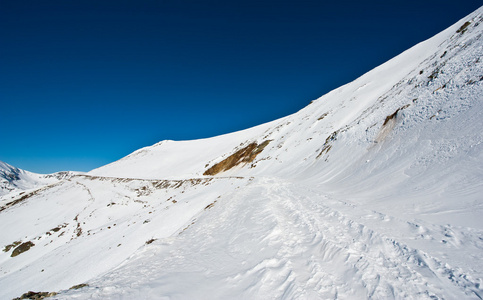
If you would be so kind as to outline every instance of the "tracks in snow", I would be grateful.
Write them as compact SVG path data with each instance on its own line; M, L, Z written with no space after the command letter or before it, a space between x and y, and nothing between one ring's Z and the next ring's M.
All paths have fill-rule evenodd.
M315 194L304 188L278 179L263 179L259 183L264 189L264 198L268 200L267 204L277 221L277 225L269 237L273 241L283 241L274 259L285 266L286 277L284 298L347 298L360 297L382 299L415 297L419 299L442 299L451 296L457 298L465 297L478 299L483 294L478 283L460 270L456 270L420 250L411 248L394 238L379 232L376 228L383 228L391 218L379 213L378 224L372 221L371 229L350 215L346 215L336 208L341 204L326 197Z
M227 190L220 198L215 206L196 217L196 222L179 235L155 241L146 246L116 269L90 282L90 287L81 291L69 291L61 299L77 298L104 299L128 299L145 293L175 299L195 298L200 299L359 299L441 299L445 298L462 299L478 299L483 294L478 281L459 269L453 268L421 250L407 246L399 237L391 234L386 226L400 227L409 226L404 221L348 203L332 199L328 196L295 183L273 178L259 178L253 180L244 187Z

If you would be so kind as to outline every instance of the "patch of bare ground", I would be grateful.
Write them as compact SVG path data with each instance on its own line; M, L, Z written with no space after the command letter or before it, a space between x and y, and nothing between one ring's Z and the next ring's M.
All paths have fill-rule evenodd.
M408 108L410 105L410 103L399 108L393 113L390 115L388 115L384 121L382 126L375 140L375 143L378 143L382 141L387 137L394 127L395 127L398 113L402 110Z
M78 219L79 215L75 215L77 216L73 219L77 224L75 231L75 233L76 237L80 237L81 236L83 231L82 230L80 223ZM73 237L72 237L71 240L75 238Z
M69 224L65 223L63 224L62 224L54 228L53 228L46 232L46 235L52 235L52 234L57 232L66 227L67 227L67 225Z
M11 249L16 247L21 244L21 241L16 241L11 244L7 245L6 245L4 249L2 250L5 252L9 252Z
M271 140L267 140L259 144L256 142L251 143L245 147L237 151L222 161L214 165L205 171L202 175L215 175L222 172L226 171L238 165L243 164L247 164L253 162L257 155L261 153L266 146L271 142Z
M40 188L36 190L25 194L21 193L19 198L15 199L16 200L11 201L0 207L0 212L13 206L23 202L31 197L36 195L43 191L44 191L57 185L59 184L53 184L48 186Z
M469 25L471 25L471 22L468 21L466 22L455 32L459 33L464 34L466 31Z
M205 210L211 209L215 204L217 201L215 200L214 202L206 206L204 209Z
M337 140L337 135L339 134L340 130L336 130L338 131L335 131L327 137L323 146L320 152L317 156L316 158L318 159L319 158L325 154L329 154L328 153L332 147L331 142Z
M322 120L330 113L327 112L323 114L316 120L318 121Z
M14 249L11 255L11 257L15 257L24 252L28 251L31 247L35 246L35 244L33 242L29 241L21 244Z
M76 285L75 285L69 288L69 290L74 290L89 286L88 284L84 283Z
M54 292L36 292L30 291L26 293L25 293L21 296L13 299L13 300L30 299L35 300L42 299L55 296L58 293Z
M12 299L15 300L29 299L34 300L39 300L55 296L59 293L55 292L36 292L30 291L26 293L25 292L22 296ZM73 290L80 289L84 287L88 287L89 285L85 283L75 285L69 288L69 290Z
M152 239L146 241L145 244L147 245L152 243L157 239L152 238Z
M191 226L195 224L196 220L195 218L194 220L183 229L177 234L180 235L185 231Z

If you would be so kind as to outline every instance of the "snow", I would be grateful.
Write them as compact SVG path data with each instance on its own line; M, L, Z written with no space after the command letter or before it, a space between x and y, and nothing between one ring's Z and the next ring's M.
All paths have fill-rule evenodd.
M79 172L58 172L58 173L43 175L45 174L38 174L26 171L12 166L4 162L0 161L0 196L6 195L8 194L12 195L16 192L20 192L41 187L42 186L55 183L74 174Z
M271 126L272 122L239 132L233 133L211 138L191 141L163 141L152 146L138 150L118 161L89 172L89 174L97 176L106 176L132 178L153 179L175 179L199 177L205 170L205 165L216 157L230 152L241 143L245 143L255 136L259 135L265 130Z
M36 245L16 257L10 257L15 246L0 253L0 299L10 299L30 290L58 292L54 299L429 299L480 299L483 295L483 133L483 93L482 36L483 7L431 39L421 43L352 82L326 94L295 114L246 130L212 138L192 141L166 141L141 149L118 161L85 174L77 174L19 195L16 191L0 197L0 204L14 203L0 211L0 228L4 228L0 237L0 247L31 241ZM203 176L206 170L253 142L260 143L271 141L252 163L237 166L214 176ZM471 22L464 32L458 30L467 21ZM68 289L82 283L89 285L78 289Z

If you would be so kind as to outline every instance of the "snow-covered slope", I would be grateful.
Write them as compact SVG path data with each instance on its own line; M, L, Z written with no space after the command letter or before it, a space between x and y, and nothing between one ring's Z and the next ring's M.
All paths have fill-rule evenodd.
M0 161L0 197L10 193L23 191L40 187L45 185L54 183L67 177L72 175L74 172L60 172L48 175L32 173L12 166L4 162Z
M58 292L57 299L467 299L481 299L483 295L483 60L483 7L431 39L419 44L354 81L323 96L293 115L246 130L208 139L178 142L166 141L141 149L118 161L83 175L78 175L12 199L12 205L0 207L0 228L10 228L0 236L0 298L12 298L28 291Z

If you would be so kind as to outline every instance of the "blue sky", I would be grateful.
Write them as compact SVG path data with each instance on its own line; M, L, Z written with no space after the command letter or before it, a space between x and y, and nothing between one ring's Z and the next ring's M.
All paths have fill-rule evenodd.
M68 170L87 171L119 159L137 149L165 139L180 140L204 138L244 129L288 115L304 107L312 100L354 79L412 46L443 30L479 7L480 1L274 1L171 1L139 0L135 1L1 0L0 6L0 160L21 168L40 173Z

